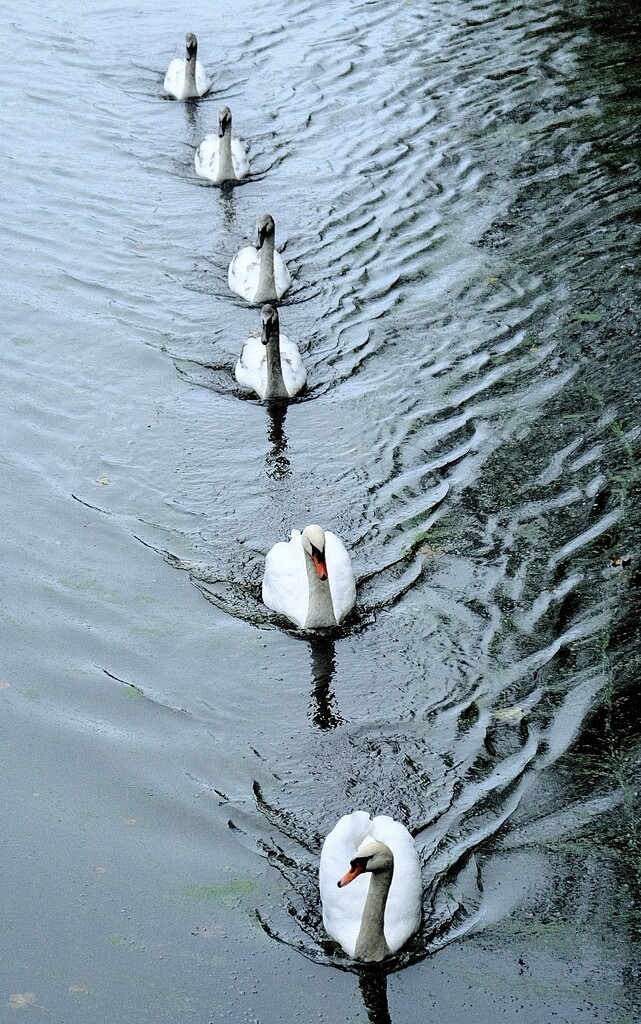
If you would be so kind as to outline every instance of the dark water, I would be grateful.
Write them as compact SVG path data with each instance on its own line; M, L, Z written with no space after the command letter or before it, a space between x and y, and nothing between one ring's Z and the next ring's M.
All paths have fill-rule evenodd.
M3 896L2 1020L271 1021L633 1021L639 1015L639 731L638 727L639 443L638 250L639 119L636 6L598 3L312 3L192 5L188 18L144 4L47 11L29 2L11 13L1 103L5 180L3 215L2 514ZM321 930L315 884L320 841L339 815L359 806L394 814L415 831L424 859L425 904L423 931L390 966L390 977L355 975ZM296 281L281 310L282 327L303 349L311 390L281 415L239 396L230 369L258 314L227 293L226 265L268 210ZM359 615L339 636L314 640L279 629L258 600L264 552L310 520L336 530L352 550L359 585ZM208 186L193 174L193 150L225 100L251 150L253 179L230 192ZM195 31L216 91L195 106L162 100L162 75L187 30Z

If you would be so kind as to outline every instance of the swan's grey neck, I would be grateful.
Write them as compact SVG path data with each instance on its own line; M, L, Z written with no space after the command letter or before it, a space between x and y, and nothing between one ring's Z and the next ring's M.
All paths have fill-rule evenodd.
M218 166L215 180L218 182L236 180L236 177L233 164L231 142L231 127L227 126L222 137L219 138L218 161Z
M191 57L187 56L185 62L185 68L184 89L188 96L197 96L196 83L196 53Z
M269 340L266 345L267 384L265 397L269 399L287 399L289 395L283 378L280 349L279 326L273 323L270 330Z
M274 234L273 232L266 235L259 252L260 265L259 270L259 277L257 293L254 297L254 303L260 303L270 301L275 301L278 297L276 291L274 269Z
M322 581L317 574L311 557L305 551L305 561L308 579L309 599L308 613L305 622L305 628L311 629L329 627L337 625L330 589L329 579Z
M355 958L360 960L374 962L381 961L391 953L386 941L384 933L384 912L392 879L393 867L389 869L371 873L369 888L363 912L361 924L355 948Z

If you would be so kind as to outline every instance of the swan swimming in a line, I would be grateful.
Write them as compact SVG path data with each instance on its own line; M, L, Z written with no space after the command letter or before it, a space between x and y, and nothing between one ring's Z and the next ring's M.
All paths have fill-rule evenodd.
M246 146L242 141L232 135L232 115L228 106L222 106L219 110L219 124L217 134L208 134L201 142L195 154L194 160L196 173L200 176L216 183L239 180L249 174L249 163Z
M186 58L174 58L170 63L164 79L164 91L173 98L180 100L200 97L206 94L211 86L211 82L201 62L197 60L197 37L191 32L186 35Z
M326 628L340 625L355 605L356 595L355 580L350 557L341 540L330 531L324 531L319 525L311 524L302 531L292 530L290 542L276 543L267 554L262 589L263 601L268 607L285 616L297 626L306 629Z
M343 817L325 839L321 853L319 877L324 926L329 935L339 943L351 958L374 962L382 960L400 949L421 925L422 882L419 856L412 836L402 824L385 815L376 816L372 819L367 811L356 811Z
M255 245L244 246L230 262L228 273L228 282L230 289L253 304L278 301L291 285L291 275L282 256L275 248L275 225L273 217L269 214L260 216L257 223L257 239Z
M241 385L254 391L264 400L292 398L304 388L306 383L306 372L298 347L284 335L280 335L278 310L266 303L261 310L261 337L251 336L244 344L235 368L236 379Z

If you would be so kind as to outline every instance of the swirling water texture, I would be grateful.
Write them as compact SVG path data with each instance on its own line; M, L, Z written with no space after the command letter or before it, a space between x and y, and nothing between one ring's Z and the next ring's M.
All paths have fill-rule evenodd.
M619 578L608 574L608 556L625 540L625 479L639 432L606 367L598 327L627 303L636 166L625 156L630 122L589 62L593 37L559 2L400 5L380 1L332 6L293 3L276 19L272 4L252 5L252 29L227 10L215 25L224 56L207 61L207 20L200 32L203 61L216 64L216 93L193 110L161 100L159 91L169 32L137 13L114 10L69 22L49 16L46 35L19 28L34 57L32 80L14 94L24 145L11 159L18 191L6 232L15 307L6 320L17 344L5 360L4 382L12 403L8 451L61 495L99 506L123 532L167 553L229 615L210 610L217 645L250 632L256 648L211 695L168 678L154 691L161 704L186 709L203 730L228 738L215 757L219 787L249 791L252 772L263 786L264 802L237 817L265 848L286 844L282 814L294 817L315 858L319 837L345 809L370 805L401 816L418 834L425 858L427 925L414 952L426 952L499 911L474 856L545 817L555 837L593 812L564 814L567 794L545 773L574 743L612 681L603 652L615 620ZM264 210L270 210L297 277L280 313L284 329L303 343L312 392L274 425L263 407L238 397L228 369L257 317L226 291L226 264ZM371 618L324 648L267 628L257 609L257 584L263 552L307 519L330 525L350 544ZM232 106L237 131L251 140L256 177L228 195L201 185L191 169L194 145L213 125L222 98ZM288 875L304 895L300 916L317 942L321 933L309 907L315 892L296 855ZM147 383L162 361L178 368L165 395ZM131 75L133 41L163 58ZM266 690L257 713L243 687L257 673ZM72 78L85 97L70 117L65 81ZM396 569L417 574L406 594L395 593ZM251 744L260 756L249 769L232 755ZM605 785L596 814L620 798ZM65 72L50 82L51 54Z

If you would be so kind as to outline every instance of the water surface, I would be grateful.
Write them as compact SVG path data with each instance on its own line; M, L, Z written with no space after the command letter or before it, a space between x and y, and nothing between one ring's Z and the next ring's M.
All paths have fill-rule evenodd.
M599 3L346 3L194 5L189 24L150 4L44 11L29 1L11 15L12 51L21 54L23 74L3 65L2 132L7 184L3 208L3 654L6 953L1 997L10 1019L199 1020L456 1021L633 1020L639 1009L637 637L639 381L635 281L638 268L638 109L632 41L639 14ZM321 930L315 885L320 842L340 814L359 806L394 814L415 831L424 858L425 922L383 986L359 978ZM295 282L280 311L282 329L301 344L309 375L309 394L279 414L239 394L230 370L258 315L227 291L226 266L263 212L272 212ZM352 551L359 585L359 614L338 636L314 640L282 629L259 603L261 564L269 546L313 520L338 532ZM253 178L233 191L207 186L193 172L193 151L225 101L239 134L251 142ZM196 105L171 102L160 95L164 69L194 30L215 91Z

